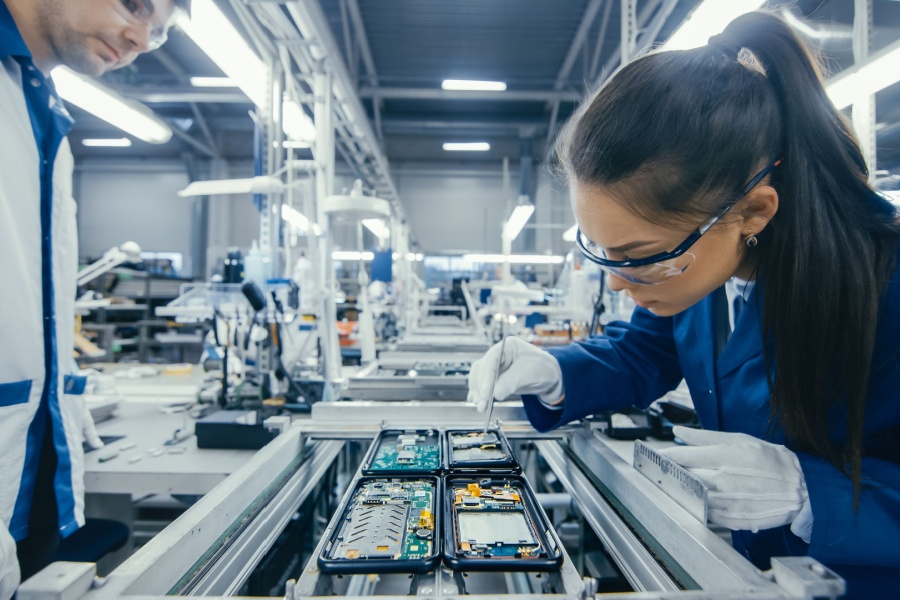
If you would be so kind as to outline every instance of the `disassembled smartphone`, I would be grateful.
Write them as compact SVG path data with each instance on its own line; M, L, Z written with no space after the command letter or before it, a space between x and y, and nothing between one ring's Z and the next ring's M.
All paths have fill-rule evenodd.
M442 467L442 457L440 435L437 430L383 430L375 439L363 462L362 471L364 475L395 475L438 474Z
M339 518L332 523L332 532L317 560L319 568L326 573L360 574L405 572L425 572L433 570L440 562L439 524L436 507L440 491L440 481L433 477L411 478L384 478L364 477L359 479L339 511Z
M445 490L444 559L451 568L464 571L542 571L555 570L561 565L563 557L560 542L548 524L548 520L538 504L526 480L521 476L479 477L446 476L444 482Z
M448 430L445 435L447 460L447 470L454 473L472 473L477 472L500 473L520 473L520 468L511 450L508 440L500 430L490 429L486 433L482 430Z
M472 362L462 361L439 362L433 361L421 361L414 364L413 368L408 373L414 373L418 376L432 376L455 377L468 377Z

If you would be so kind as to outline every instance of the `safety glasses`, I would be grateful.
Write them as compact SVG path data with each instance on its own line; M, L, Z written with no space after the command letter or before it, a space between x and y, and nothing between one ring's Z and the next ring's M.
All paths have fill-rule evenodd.
M576 244L585 257L597 264L607 272L632 283L642 285L656 285L667 281L684 273L696 256L688 251L699 239L731 210L737 202L745 196L780 164L781 158L771 163L752 178L737 197L732 200L715 216L704 223L673 250L638 259L620 260L611 260L603 248L589 239L578 229L576 235Z
M162 46L167 40L167 27L154 23L152 19L155 9L151 0L119 0L126 11L126 16L132 23L140 26L149 28L148 46L149 50L155 50Z

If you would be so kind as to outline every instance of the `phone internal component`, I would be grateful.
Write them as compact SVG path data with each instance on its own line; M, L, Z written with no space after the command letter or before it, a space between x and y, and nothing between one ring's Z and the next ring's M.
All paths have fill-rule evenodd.
M441 451L437 431L384 431L375 443L379 444L371 461L363 471L369 474L378 474L385 473L402 474L408 472L438 472L441 468Z
M482 486L478 483L453 483L452 488L454 505L453 509L457 546L463 555L469 557L498 557L515 558L537 556L542 550L535 528L526 510L520 489L510 484Z
M321 569L341 572L420 571L430 569L436 561L435 510L437 480L429 479L414 480L364 478L360 482L344 508L340 520L334 527L334 531L319 561Z

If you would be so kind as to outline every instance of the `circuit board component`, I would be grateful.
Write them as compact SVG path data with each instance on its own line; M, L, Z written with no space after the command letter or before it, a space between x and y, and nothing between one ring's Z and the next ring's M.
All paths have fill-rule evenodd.
M510 482L495 482L488 479L481 482L454 481L448 484L448 495L452 500L452 517L456 555L467 558L519 559L546 556L545 550L533 518L524 501L521 488Z
M485 432L479 431L472 432L449 432L448 435L450 443L451 461L457 464L473 463L508 462L512 459L497 433L492 431Z
M438 472L441 468L441 456L440 441L437 432L428 430L421 431L384 431L375 443L379 444L370 463L363 471L368 474L397 474L421 472Z
M381 562L385 561L408 562L420 564L436 555L435 544L435 508L436 480L423 480L380 479L362 479L344 509L340 520L335 526L335 532L324 550L325 564L320 559L320 565L325 571L336 561ZM361 572L371 572L368 566L360 565Z

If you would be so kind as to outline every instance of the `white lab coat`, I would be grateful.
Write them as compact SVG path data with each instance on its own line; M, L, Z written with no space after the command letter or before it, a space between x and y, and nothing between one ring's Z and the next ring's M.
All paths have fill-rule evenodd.
M22 89L21 66L8 57L0 62L0 229L0 390L0 523L18 540L25 537L21 519L22 507L15 506L22 480L27 447L35 443L27 434L40 402L45 380L42 264L40 202L40 160ZM52 233L52 281L55 304L55 328L58 398L50 400L59 410L52 410L54 439L59 460L55 481L61 534L65 536L83 525L83 480L82 421L84 413L84 397L64 394L67 375L72 359L77 258L76 204L72 196L72 176L74 164L68 141L63 139L53 168ZM40 453L39 445L29 451Z

